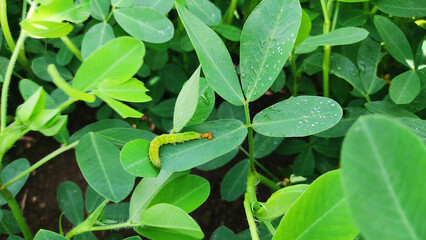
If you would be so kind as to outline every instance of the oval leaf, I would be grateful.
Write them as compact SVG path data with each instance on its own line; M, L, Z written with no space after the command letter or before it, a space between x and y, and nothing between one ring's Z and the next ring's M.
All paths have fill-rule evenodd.
M99 136L92 132L90 132L82 138L76 148L76 152L77 162L85 178L92 188L104 197L116 202L120 201L127 197L134 185L134 176L131 175L124 170L119 161L120 153L119 149L107 140Z
M120 158L121 163L126 171L135 176L142 177L155 177L159 174L159 169L153 166L148 156L150 142L146 140L142 139L136 139L126 144L121 151Z
M102 46L104 45L115 38L113 30L111 26L107 23L98 23L90 28L90 30L85 34L82 42L82 46L81 53L84 60L85 60L94 52Z
M195 16L179 2L176 2L176 8L191 41L196 51L204 73L210 85L218 94L229 102L235 105L243 105L244 99L238 79L230 55L222 41L216 33Z
M66 217L72 224L77 225L84 221L84 216L83 195L79 186L73 182L69 181L65 181L60 184L57 191L57 200L60 208Z
M210 192L210 186L209 182L205 179L201 177L194 175L185 175L180 177L179 177L168 183L156 194L149 204L147 208L149 208L157 204L162 203L167 203L179 207L187 213L191 212L198 208L207 198Z
M358 235L358 230L350 218L348 205L340 183L340 169L326 173L313 182L311 186L304 192L290 208L281 221L272 240L291 239L307 240L314 239L325 239L342 240L353 239Z
M68 239L63 236L53 232L46 230L41 229L41 230L38 231L34 238L34 240L65 240Z
M281 189L275 192L268 198L267 202L262 204L262 208L261 208L256 212L256 216L260 219L264 221L271 221L277 218L287 212L287 211L300 196L310 186L305 184L297 184L299 185L289 186Z
M424 1L414 0L376 0L375 3L379 10L391 15L402 17L422 17L426 16L426 4Z
M245 192L246 188L247 176L249 168L249 163L248 159L241 161L230 169L225 175L220 188L220 192L222 197L227 201L234 201Z
M416 96L420 93L420 80L415 70L410 70L399 75L392 79L389 90L389 95L393 102L397 104L407 104L413 101Z
M323 97L309 96L301 96L292 98L282 101L263 110L254 117L253 124L254 130L262 135L276 137L297 137L306 136L321 132L332 127L339 122L343 113L342 109L338 103L331 99Z
M354 221L367 239L423 239L426 234L426 226L424 220L426 216L426 188L424 183L426 168L426 148L416 134L401 124L383 116L372 115L361 118L352 126L343 142L341 159L342 175L342 183L352 215ZM378 221L382 224L380 228L371 227Z
M412 50L408 41L403 32L390 20L383 16L376 15L374 18L374 23L379 33L382 38L388 52L399 62L413 69L414 69L414 59Z
M264 94L274 81L283 67L292 49L296 39L301 20L301 8L298 0L263 0L250 15L244 25L241 36L241 43L240 47L241 57L240 69L241 73L241 81L245 96L250 101L254 101Z
M73 25L72 25L68 23L57 22L43 21L33 21L25 20L20 23L20 24L23 31L27 34L35 38L59 38L68 35L73 29Z
M5 183L11 180L26 170L30 167L30 164L27 159L23 158L21 158L14 161L9 164L3 169L1 173L1 177L2 183ZM21 189L23 187L29 176L30 175L25 175L25 176L14 183L8 186L7 188L12 194L12 196L16 196ZM0 197L0 206L6 204L6 200L1 196Z
M173 117L173 121L174 125L173 130L175 132L179 132L190 120L194 114L196 110L198 102L198 96L200 80L200 73L201 67L198 67L191 77L182 88L177 98L174 111Z
M352 27L346 27L344 28L340 28L333 31L329 33L310 37L306 39L303 43L303 45L321 46L328 45L334 46L339 45L346 45L355 43L360 41L364 39L368 36L369 32L364 29L360 28Z
M186 0L185 2L189 10L206 24L210 26L213 26L218 25L221 19L221 10L208 0Z
M144 44L139 40L129 37L120 37L109 42L90 55L83 63L78 70L74 78L73 83L74 88L80 91L87 91L95 89L100 82L106 79L115 79L117 83L124 82L130 79L139 69L142 65L145 52Z
M149 238L154 240L171 239L202 239L204 235L197 223L186 213L181 209L175 206L167 204L157 204L149 209L142 213L141 218L141 223L148 227L134 229L141 234Z
M193 140L183 143L179 143L175 145L168 144L161 147L160 150L160 158L162 162L162 168L167 170L182 171L192 168L205 163L230 151L237 147L246 138L247 131L242 122L238 120L218 120L216 121L211 121L198 125L194 125L183 130L188 131L194 131L200 133L210 132L214 135L212 140L203 139L197 140Z
M161 43L169 41L173 36L174 32L174 28L172 22L162 14L152 9L143 7L134 7L130 8L125 8L119 9L114 11L114 16L120 26L127 32L132 36L136 38L147 42L156 43Z

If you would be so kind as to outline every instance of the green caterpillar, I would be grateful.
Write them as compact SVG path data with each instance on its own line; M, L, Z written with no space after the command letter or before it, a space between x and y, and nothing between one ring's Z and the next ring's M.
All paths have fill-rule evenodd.
M159 148L164 144L173 143L173 144L181 142L189 141L190 140L197 139L206 138L210 140L213 138L211 132L202 134L195 132L191 131L191 132L180 133L176 134L163 134L154 138L151 142L150 144L149 151L149 155L150 159L153 164L154 165L159 168L161 166L161 162L159 158Z

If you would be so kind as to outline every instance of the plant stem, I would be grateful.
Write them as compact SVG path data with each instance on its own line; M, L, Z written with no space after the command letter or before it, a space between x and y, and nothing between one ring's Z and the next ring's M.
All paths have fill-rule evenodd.
M55 157L68 150L76 146L79 142L80 141L76 141L68 145L64 145L49 154L40 160L29 168L19 174L12 179L5 183L6 184L1 185L0 190L6 189L9 186L17 181L44 164Z
M87 218L87 219L73 228L65 237L68 239L70 239L75 235L90 231L92 231L91 229L93 225L94 225L96 221L102 213L104 208L109 202L111 200L105 199Z
M253 168L254 170L254 154L253 135L253 130L250 117L249 108L249 102L247 99L244 103L244 109L245 113L246 123L248 127L248 137L249 151L249 155L250 169Z
M371 102L371 100L369 94L365 94L365 99L366 97L367 102Z
M249 226L249 228L252 240L259 240L259 237L257 231L256 226L252 212L251 206L250 205L248 201L249 197L246 195L250 194L247 192L245 195L245 199L243 203Z
M71 98L69 99L58 107L58 109L62 110L69 106L70 105L77 101L75 98Z
M273 236L276 232L276 230L271 223L272 222L266 221L263 222L268 229Z
M227 11L226 14L223 19L224 19L223 22L225 25L229 25L231 24L233 20L234 14L237 4L238 0L231 0L231 2L230 6Z
M105 20L105 23L107 23L112 16L115 10L116 6L113 6L111 11Z
M258 173L257 172L257 177L260 181L260 183L261 183L268 187L274 191L276 191L280 189L280 187L273 181L262 175Z
M0 105L1 111L1 115L0 119L1 123L0 133L4 131L6 127L7 108L8 92L14 67L18 57L20 50L24 44L24 43L26 36L21 30L21 32L17 42L16 47L13 52L8 65L6 71L4 78L4 82L2 87L1 102L1 107Z
M330 52L331 50L329 45L325 45L324 48L323 69L323 96L325 97L329 97L329 64ZM324 17L324 19L323 34L327 34L330 30L330 22L329 11L331 7L331 4L332 0L329 0L326 7L326 5L325 0L321 0L321 5Z
M3 189L1 190L0 191L0 195L5 199L15 218L24 236L25 240L32 240L33 238L32 234L25 219L22 214L20 207L16 200L8 189Z
M90 231L97 231L110 230L122 228L134 227L141 226L140 222L139 224L138 224L127 222L122 223L115 224L100 226L92 227L91 226Z
M331 31L335 30L336 25L339 12L340 2L341 1L337 1L334 13L333 20L331 28Z
M64 36L60 38L65 44L74 54L82 63L83 61L83 59L80 51L71 41L67 36Z
M297 96L298 92L299 84L299 78L297 72L297 67L295 59L295 47L293 47L292 51L289 57L290 61L292 74L294 79L293 88L293 96Z
M274 180L274 181L279 182L279 179L276 177L266 168L259 162L255 159L254 158L254 163L260 168ZM239 149L248 157L249 157L249 153L241 146L238 146Z

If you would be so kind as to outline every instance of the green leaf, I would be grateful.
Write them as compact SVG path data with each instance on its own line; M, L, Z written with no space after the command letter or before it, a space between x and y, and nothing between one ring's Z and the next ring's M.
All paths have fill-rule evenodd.
M57 117L53 124L47 127L43 127L39 130L43 135L48 136L53 136L60 133L60 132L66 128L68 120L68 116L57 116Z
M426 16L426 4L424 1L412 0L376 0L375 3L379 10L391 15L393 15L401 17L422 17Z
M222 102L218 108L217 113L217 118L220 119L237 119L243 122L245 122L245 114L243 106L236 106L231 104L227 102Z
M131 117L132 118L139 118L143 116L144 115L140 112L126 105L119 101L115 100L104 94L96 90L95 89L94 93L111 107L116 112L123 118Z
M124 82L130 79L139 69L142 65L145 52L144 44L140 41L130 37L121 37L110 41L94 52L85 60L78 70L74 78L73 83L74 88L81 91L89 91L97 88L97 85L102 81L106 79L115 79L117 83Z
M0 233L2 233L8 235L13 234L17 234L21 232L21 230L18 224L15 219L14 215L13 214L10 210L2 209L3 215L0 224Z
M140 218L141 214L145 211L148 205L152 199L161 189L166 184L176 178L187 174L189 172L174 172L165 170L161 170L159 174L156 178L150 177L146 177L142 179L136 187L131 197L129 210L130 214L130 221L136 223L140 223Z
M336 53L331 53L330 60L330 72L338 77L343 79L347 82L353 87L355 91L364 94L364 91L360 79L359 75L358 70L352 61L347 57L343 55ZM305 70L308 75L311 75L317 72L322 71L322 67L323 53L317 53L310 56L304 60ZM308 69L308 67L312 67L312 69Z
M145 86L143 82L135 78L131 78L131 79L125 82L120 84L116 84L114 80L110 79L107 79L99 83L97 91L112 98L123 101L132 102L146 102L152 100L146 93L148 90Z
M416 96L420 93L420 79L415 70L411 70L398 75L392 79L389 89L389 95L393 102L397 104L407 104L413 101Z
M23 79L19 81L19 90L24 100L28 100L40 87L39 85L31 80L27 79ZM45 97L45 108L49 109L56 108L56 104L49 94L44 93Z
M244 25L241 36L240 55L241 61L240 66L242 87L246 98L250 101L254 101L264 94L274 81L283 67L292 49L296 39L302 16L300 4L298 0L263 0L250 15Z
M158 104L151 109L151 112L161 117L170 118L172 118L174 114L174 107L176 104L176 100L175 98L171 98L163 101Z
M343 111L339 104L333 100L328 98L312 96L302 96L298 97L295 97L282 101L263 110L254 117L253 122L253 127L255 131L265 136L278 137L298 137L311 135L328 129L338 123L342 116Z
M380 114L395 117L402 117L419 118L418 116L408 111L401 106L395 104L391 102L379 101L373 101L371 102L365 103L365 107L371 112L378 114Z
M365 29L353 27L346 27L344 28L340 28L333 31L329 33L315 36L309 37L303 42L303 45L321 46L328 45L334 46L339 45L347 45L355 43L361 41L367 37L369 33Z
M46 21L37 21L23 20L20 24L23 32L24 32L34 38L59 38L65 36L67 36L73 29L73 25L72 25L68 23L54 22Z
M52 79L48 73L47 69L49 65L54 64L57 69L62 77L68 80L72 79L72 77L73 77L71 73L66 67L62 66L59 65L54 58L46 56L42 56L42 57L35 58L31 63L31 69L33 70L37 77L50 82L52 81Z
M305 150L309 147L309 144L303 140L302 139L292 138L285 138L283 142L281 144L276 150L279 154L286 155L290 155L294 154L299 153Z
M235 105L243 105L244 99L238 79L230 55L222 41L216 33L195 16L179 2L176 2L176 8L194 47L201 64L204 73L211 87L222 97L229 102Z
M386 48L390 55L394 58L399 62L412 69L414 69L414 59L412 50L408 41L403 32L390 20L383 16L376 15L374 18L374 23L379 33L382 38Z
M210 192L210 186L209 182L205 179L201 177L194 175L184 175L173 180L165 185L153 198L147 207L148 209L153 206L157 204L163 203L167 203L178 207L188 213L193 211L203 204L208 197Z
M235 239L236 236L234 232L227 227L223 225L220 226L214 230L210 239L210 240L214 240L231 239Z
M99 194L89 185L86 190L85 199L85 205L87 213L91 213L106 199L103 197Z
M93 232L86 232L81 234L75 235L76 236L72 239L77 240L97 240L97 239Z
M293 165L293 171L296 176L307 176L313 174L315 167L315 160L311 149L309 148L299 154L295 159Z
M339 240L354 239L357 235L359 231L352 222L345 196L340 183L340 169L326 173L315 180L290 208L281 221L272 240L287 239L328 239Z
M46 230L42 229L38 231L34 238L34 240L65 240L68 239L63 236L53 232Z
M109 204L104 208L104 212L102 215L102 220L109 221L121 222L125 222L129 217L129 210L128 212L129 206L129 202L119 202L121 203Z
M17 114L16 112L17 117L20 121L25 123L29 121L42 112L44 108L45 102L45 92L42 87L39 87L37 91L33 93L31 97L27 99L24 103L17 108Z
M220 24L218 25L213 27L213 29L225 38L231 41L238 42L240 41L241 35L241 29L231 25L226 25Z
M98 20L103 21L107 19L110 7L110 0L91 0L91 16L94 18ZM103 25L105 24L101 23L99 23Z
M111 5L117 7L121 7L125 8L132 7L134 4L135 0L111 0Z
M3 169L1 173L1 177L2 183L5 183L11 180L26 170L30 167L30 164L27 159L23 158L21 158L14 161L9 164ZM29 176L28 174L22 178L7 187L7 189L11 192L12 196L16 196L21 189L23 187ZM6 204L6 203L5 199L1 196L0 197L0 206Z
M300 26L296 39L294 46L295 47L299 45L308 37L311 30L312 24L311 20L309 16L306 12L306 11L302 9L302 14Z
M415 64L418 70L420 70L426 68L426 35L419 44L417 48L416 54L415 57Z
M162 83L166 89L174 93L178 94L180 90L181 90L183 85L188 79L188 78L182 68L181 68L175 64L171 63L165 65L160 71L159 75L162 82Z
M365 11L360 9L343 9L341 13L339 16L340 24L346 27L353 27L362 26L366 24L368 16L368 12Z
M139 6L143 7L147 7L155 10L163 14L167 14L173 7L175 0L136 0L134 4L135 7L139 7Z
M218 25L221 20L221 10L208 0L186 0L185 3L190 11L197 17L203 21L206 25L213 26Z
M425 143L426 145L426 120L409 118L398 118L400 119L396 119L403 124L408 127L412 130L420 137L424 144Z
M238 148L235 148L235 149L227 153L208 162L197 167L198 169L203 170L212 170L220 167L224 165L230 161L236 156L238 152Z
M111 26L107 23L98 23L90 28L88 32L85 34L82 42L82 46L81 53L84 60L86 60L91 54L104 45L115 38L113 30Z
M153 166L148 156L150 143L149 141L142 139L138 139L131 141L126 144L121 151L120 158L121 163L126 171L131 174L135 176L142 177L155 177L159 174L159 169Z
M305 184L297 184L299 185L289 186L281 189L275 192L270 196L266 202L262 204L262 208L259 209L255 214L260 220L265 221L271 221L285 214L292 205L309 186Z
M249 168L249 163L248 159L246 159L241 161L232 167L225 175L221 184L220 191L222 198L227 201L234 201L244 193L246 189L247 176Z
M105 119L107 120L102 120L88 125L78 131L71 136L70 141L70 142L74 142L80 139L88 133L91 132L99 132L99 131L111 128L131 128L131 126L126 122L122 120L116 119Z
M119 161L120 150L113 145L113 144L94 133L90 132L82 138L76 148L76 152L77 162L85 178L92 188L104 197L116 202L123 200L132 190L134 183L134 177L126 172L122 167Z
M380 61L384 54L381 51L381 47L380 43L376 41L369 37L368 36L361 44L358 52L357 61L358 68L360 72L360 78L361 84L363 88L367 94L371 94L375 93L383 87L387 83L382 79L377 77L377 71L378 65Z
M178 132L190 121L194 114L196 110L198 102L199 94L198 96L200 81L200 75L201 65L195 71L191 77L186 83L183 87L179 94L177 98L173 115L173 122L174 126L173 128L173 132Z
M190 239L202 239L204 235L197 223L186 213L181 209L175 206L167 204L157 204L141 214L141 223L146 226L135 228L137 232L153 240L158 240L167 239L171 240Z
M51 4L39 6L35 12L30 19L32 21L50 21L59 23L65 20L77 23L86 21L89 17L91 12L91 0L80 0L78 5L74 4L74 0L56 0L49 3Z
M174 28L172 22L162 14L156 11L149 8L141 7L134 7L132 8L125 8L119 9L114 11L114 16L120 26L127 32L132 36L136 38L147 42L156 43L161 43L169 41L173 36L174 32Z
M347 196L347 200L351 211L352 218L367 239L421 239L426 235L425 220L426 206L424 200L426 196L426 189L424 185L424 174L426 170L426 149L422 141L410 130L401 124L384 116L370 115L359 119L351 128L344 139L341 158L342 176L342 185ZM378 228L372 227L378 220L382 227Z
M254 143L254 157L257 158L261 158L266 156L273 152L281 143L283 140L283 138L279 138L269 137L259 134L256 134L254 138L253 145Z
M203 139L197 140L193 140L183 143L179 143L175 145L168 144L161 147L160 150L160 158L162 162L162 169L181 171L189 169L205 163L230 151L237 147L245 138L247 131L242 122L238 120L219 120L215 121L211 121L198 125L191 126L183 130L186 131L194 131L200 133L210 132L214 135L212 140Z
M84 213L83 196L81 190L79 186L73 182L69 181L65 181L60 184L57 190L57 200L60 208L64 214L67 219L74 225L78 225L79 223L83 222L84 218Z
M125 144L133 140L138 139L144 139L149 141L153 140L156 136L155 134L149 131L145 130L130 128L125 128L118 127L114 128L111 128L103 130L100 130L97 134L108 140L110 142L117 146L118 148L122 148Z
M200 78L198 94L198 101L195 112L190 120L186 125L187 126L203 123L209 116L214 108L215 102L215 94L208 84L207 80L204 78Z
M28 124L28 128L32 130L39 130L43 128L48 128L54 124L60 114L60 110L58 109L45 109L40 113L32 118Z
M344 2L367 2L371 0L339 0L337 1Z

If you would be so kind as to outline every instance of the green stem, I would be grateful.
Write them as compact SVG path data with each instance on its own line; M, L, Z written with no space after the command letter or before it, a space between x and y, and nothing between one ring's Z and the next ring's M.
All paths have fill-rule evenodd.
M112 16L116 8L116 6L113 6L111 11L105 20L105 23L107 23Z
M83 59L80 51L71 41L67 36L64 36L60 38L65 44L74 54L82 63L83 61Z
M275 235L276 231L276 230L271 223L272 222L265 221L263 222L268 229L270 231L271 235Z
M371 100L369 94L366 94L365 97L367 101L367 102L371 102Z
M293 96L297 96L298 92L299 84L299 80L297 72L297 67L295 59L295 48L293 47L292 51L289 57L290 61L292 74L294 79L293 88Z
M254 158L254 163L267 174L271 177L274 181L279 182L279 179L276 177L265 167L258 161L255 159ZM238 146L239 149L248 157L249 157L249 153L241 146Z
M225 25L229 25L232 24L233 19L235 10L237 5L238 0L231 0L231 2L230 6L227 11L226 14L223 19L224 19L223 22Z
M249 102L247 99L244 103L244 107L246 122L247 127L248 125L248 137L249 151L249 155L250 169L254 169L254 153L253 134L253 130L250 117L249 108Z
M331 28L331 30L332 32L335 28L337 23L337 19L339 14L340 1L339 0L336 4L336 7L334 13L333 20Z
M329 66L330 52L331 50L329 45L325 45L324 48L323 69L323 96L325 97L329 97ZM329 11L331 7L331 4L332 0L328 1L328 2L326 6L325 0L321 0L321 5L324 17L324 20L323 33L326 34L330 31L330 22Z
M91 229L99 217L102 213L105 206L109 203L109 199L105 199L96 209L96 210L91 213L87 218L87 219L73 228L65 237L68 239L70 239L75 235L90 231L92 231Z
M257 174L257 178L261 181L259 182L270 188L271 190L276 191L280 189L280 187L273 181L262 175L258 173Z
M18 203L11 193L8 189L3 189L1 190L0 191L0 195L5 199L21 230L24 236L25 240L32 240L33 238L32 234L24 217L22 213Z
M69 99L58 107L58 109L62 110L69 106L70 105L77 101L77 99L73 98L71 98Z
M13 52L8 65L6 71L2 88L1 101L1 115L0 120L1 122L0 133L4 131L6 129L7 105L9 86L10 86L13 69L17 60L20 50L23 46L25 41L26 36L21 30L21 33L19 37L17 42L16 47Z
M115 224L100 226L92 227L91 226L90 231L98 231L111 230L115 229L124 228L134 227L141 226L140 222L139 224L137 224L128 222L124 222L124 223Z
M68 150L74 147L78 144L79 141L76 141L72 143L71 144L62 146L56 150L46 156L33 165L29 168L22 172L18 175L4 184L0 186L0 191L5 189L9 186L17 181L44 164L55 157Z
M248 202L249 197L246 195L250 194L247 192L245 195L245 199L243 203L244 205L245 212L247 217L248 225L249 223L249 228L252 240L259 240L259 237L257 232L256 225L252 212L252 210L249 201Z
M325 97L329 97L329 62L330 58L331 48L329 45L325 45L324 48L323 68L323 96Z

